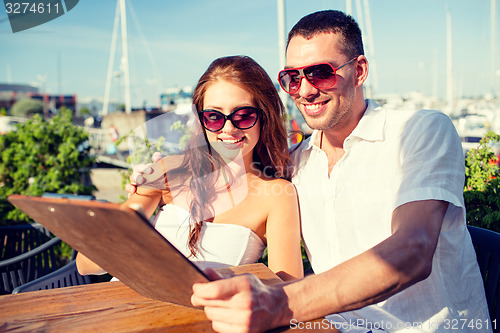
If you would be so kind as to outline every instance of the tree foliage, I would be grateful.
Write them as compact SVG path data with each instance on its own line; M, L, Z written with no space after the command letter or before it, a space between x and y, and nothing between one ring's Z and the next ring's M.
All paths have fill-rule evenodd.
M466 178L464 193L465 204L467 211L467 220L469 224L499 232L500 232L500 169L498 163L498 157L495 155L494 146L500 143L500 135L496 134L492 132L488 132L484 138L480 141L479 146L473 149L468 152L465 160L466 170L465 174Z
M36 114L43 114L43 103L39 100L29 98L21 99L14 104L11 109L10 112L12 116L21 117L30 117Z
M0 137L0 224L10 224L31 222L28 217L9 203L6 198L12 194L21 194L39 196L46 192L80 194L92 194L96 188L85 180L90 179L90 170L96 159L90 155L90 147L88 143L88 135L83 129L73 125L70 110L61 110L61 112L50 121L44 121L40 115L36 115L26 122L16 125L16 131L12 131Z
M88 108L84 107L80 109L79 112L81 116L86 117L92 116L92 112Z

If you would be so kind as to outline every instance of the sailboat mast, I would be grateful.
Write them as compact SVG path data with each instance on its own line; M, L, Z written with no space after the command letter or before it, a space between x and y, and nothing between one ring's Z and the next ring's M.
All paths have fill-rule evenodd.
M446 10L447 42L447 95L448 109L448 113L451 114L453 110L453 89L452 66L452 29L451 14L448 6Z
M127 114L131 113L131 106L130 87L130 83L128 59L128 49L127 34L126 13L125 0L120 0L121 22L122 46L122 64L123 68L122 69L124 73L125 95L125 110Z
M346 14L351 15L352 15L352 0L346 0Z
M125 0L117 0L114 24L111 44L109 61L108 62L108 68L102 114L107 115L109 111L109 107L110 91L116 47L118 26L118 22L121 21L121 26L122 58L120 68L124 75L125 103L125 109L126 113L131 113L130 81L128 59L127 27L126 20L126 11Z
M377 92L378 88L378 76L377 74L375 58L373 33L371 21L371 17L369 7L369 0L364 0L364 5L366 24L366 29L368 45L368 53L371 70L371 98L374 98Z
M278 24L279 56L279 60L280 70L285 67L286 59L285 55L286 53L286 39L285 16L285 7L284 0L277 0ZM289 113L287 100L288 98L287 94L281 89L279 89L279 94L284 105L285 106L285 110L287 114Z
M103 108L102 115L107 115L108 114L110 94L111 83L115 53L116 47L117 31L119 19L119 1L117 4L115 14L114 25L111 43L110 54L108 64L108 68L105 88L105 92L103 104Z
M498 75L496 65L496 0L491 0L491 31L490 36L491 40L490 44L491 50L490 49L491 63L491 91L494 95L496 91L497 93L496 84Z

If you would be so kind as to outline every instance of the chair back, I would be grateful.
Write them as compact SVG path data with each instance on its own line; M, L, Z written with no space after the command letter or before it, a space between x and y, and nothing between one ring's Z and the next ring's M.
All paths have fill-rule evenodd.
M495 323L497 327L493 326L493 332L500 332L500 234L486 229L472 226L468 226L468 228L476 253L478 263L483 280L490 317L492 322Z
M1 261L0 262L0 295L11 293L14 288L48 274L60 267L55 254L55 247L61 243L61 240L57 237L55 237L29 251L14 257Z
M76 261L73 261L55 271L47 275L22 285L15 288L12 293L18 293L41 290L51 289L88 284L93 282L90 276L83 276L79 274L76 265Z
M48 241L51 239L51 233L43 226L38 223L6 226L0 227L0 261L6 260L30 251Z

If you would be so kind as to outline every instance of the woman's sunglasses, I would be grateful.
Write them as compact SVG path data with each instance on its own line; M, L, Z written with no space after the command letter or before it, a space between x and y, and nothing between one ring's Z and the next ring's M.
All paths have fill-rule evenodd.
M303 77L313 86L319 89L327 89L333 87L337 80L337 76L336 72L353 61L358 58L356 57L346 63L336 68L328 63L322 63L296 68L291 68L280 71L278 77L279 83L284 91L290 94L294 94L300 89L301 79Z
M227 120L230 120L233 126L241 130L251 129L257 122L260 113L260 109L253 107L249 106L245 106L237 109L227 116L221 112L216 110L208 109L199 112L199 117L202 124L205 129L212 132L216 132L221 130L224 127Z

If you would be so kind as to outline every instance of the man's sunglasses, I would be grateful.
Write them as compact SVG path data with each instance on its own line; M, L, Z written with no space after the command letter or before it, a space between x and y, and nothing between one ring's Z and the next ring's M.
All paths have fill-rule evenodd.
M296 68L285 69L279 72L278 79L281 86L284 91L290 94L296 93L300 87L302 76L314 87L320 89L327 89L333 87L337 80L337 76L336 72L353 61L358 58L356 57L346 63L336 68L328 63L322 63Z
M212 132L216 132L221 130L224 127L227 120L230 120L233 126L241 130L251 129L257 122L260 113L260 109L253 107L249 106L245 106L237 109L227 116L221 112L216 110L208 109L199 112L199 117L202 124L205 129Z

